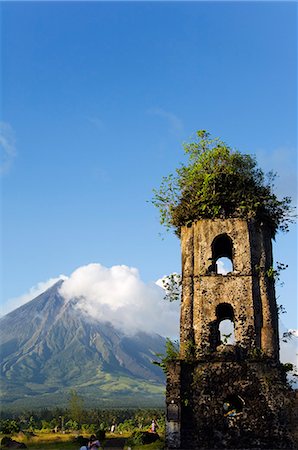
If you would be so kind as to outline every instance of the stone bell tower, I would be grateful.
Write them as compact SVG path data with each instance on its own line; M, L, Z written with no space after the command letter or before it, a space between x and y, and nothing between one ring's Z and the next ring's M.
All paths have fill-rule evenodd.
M288 415L290 400L282 366L279 362L278 317L274 285L271 237L269 230L255 221L231 218L227 219L203 219L181 228L182 270L182 290L180 332L180 356L168 364L167 391L167 448L195 449L236 448L293 448L287 431ZM232 327L234 339L232 343L225 339L221 326L223 321L228 321ZM226 274L219 273L218 262L223 257L230 261L231 271Z

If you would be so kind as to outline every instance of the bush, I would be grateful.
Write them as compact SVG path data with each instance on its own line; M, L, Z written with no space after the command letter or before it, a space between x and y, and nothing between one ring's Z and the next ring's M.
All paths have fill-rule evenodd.
M173 228L179 236L181 226L188 225L197 220L207 219L237 217L249 220L254 219L260 223L265 223L271 231L273 237L278 229L285 231L293 220L291 214L293 210L289 196L279 200L273 191L275 174L271 171L266 175L258 166L256 160L253 156L234 151L218 138L211 139L210 134L203 130L199 130L196 135L194 142L184 144L184 149L189 158L189 164L176 169L176 173L163 178L160 188L154 191L154 196L152 202L159 210L161 223L168 228Z
M97 439L100 441L101 444L102 442L105 438L106 434L106 431L103 429L98 429L95 434L96 434Z
M83 433L92 434L96 434L96 425L94 424L82 424L81 429Z
M10 437L4 436L1 441L1 446L7 446L12 440Z
M75 438L75 442L78 443L78 444L80 447L84 445L87 445L89 440L89 439L84 437L81 435L80 435Z
M21 443L11 439L10 437L3 437L3 438L1 441L1 449L2 447L7 448L27 448L27 446L23 443Z
M10 419L5 419L7 420L1 420L0 423L0 432L4 434L10 434L18 432L20 429L20 427L18 423L14 420Z
M158 440L159 439L159 435L157 433L153 433L140 431L135 431L127 441L127 445L143 445L150 444Z

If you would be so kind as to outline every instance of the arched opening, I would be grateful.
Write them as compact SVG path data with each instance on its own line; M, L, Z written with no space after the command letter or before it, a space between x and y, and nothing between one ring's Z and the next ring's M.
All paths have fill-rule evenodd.
M239 396L235 394L230 394L232 395L227 396L223 404L224 415L228 417L232 417L242 412L245 403L243 399Z
M213 272L224 275L233 271L233 244L231 238L227 234L223 234L218 236L213 240L212 245L212 264L209 268L209 272Z
M222 303L216 306L216 313L218 332L218 345L222 344L227 345L235 345L236 342L235 339L234 312L233 308L230 304L226 303Z
M226 275L229 273L233 272L233 266L232 262L229 258L225 257L220 257L216 262L216 271L217 273L222 275Z
M235 337L234 326L234 322L229 319L223 319L219 324L219 328L218 326L219 332L219 338L222 344L227 345L235 345Z

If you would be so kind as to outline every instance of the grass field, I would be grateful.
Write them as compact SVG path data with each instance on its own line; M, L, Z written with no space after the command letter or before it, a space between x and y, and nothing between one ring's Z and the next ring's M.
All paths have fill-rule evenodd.
M11 436L15 440L19 442L23 442L27 447L28 449L37 450L79 450L80 445L75 441L77 434L71 433L66 434L60 433L47 433L43 432L39 433L37 431L36 436L28 437L21 433ZM163 444L160 440L152 444L151 444L132 447L132 450L163 450ZM126 438L130 435L128 433L120 435L112 434L114 435L108 434L105 443L104 441L102 449L109 446L109 440L120 438ZM2 439L4 435L0 435L0 442ZM127 446L124 448L127 449Z
M159 441L157 441L151 444L143 445L139 445L132 447L132 450L163 450L164 446L163 442ZM123 448L126 450L129 448L126 446Z
M18 433L20 434L13 435L12 439L17 441L22 442L26 445L28 449L41 450L49 450L53 449L62 450L72 450L79 449L79 445L75 441L76 434L49 433L36 433L36 436L28 437L22 433ZM4 436L0 436L1 439Z

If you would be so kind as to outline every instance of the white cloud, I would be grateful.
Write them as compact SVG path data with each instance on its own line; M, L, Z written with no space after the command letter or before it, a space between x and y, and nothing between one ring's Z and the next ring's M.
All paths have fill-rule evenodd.
M294 378L292 373L289 374L288 377L291 381L293 383L293 387L298 388L298 378L297 380L298 372L297 373L298 363L298 340L297 338L293 338L286 342L281 341L280 346L280 359L282 363L289 363L293 364L293 373L297 374Z
M115 327L119 327L127 333L133 333L138 330L158 333L165 336L177 336L179 331L179 302L170 303L164 300L164 290L154 283L144 283L140 278L138 270L124 265L119 265L108 268L96 263L78 268L63 284L60 289L60 293L66 300L77 299L76 307L97 320L111 322Z
M290 335L294 336L294 337L298 338L298 330L296 329L289 329L288 331Z
M31 300L49 288L61 279L64 281L60 289L60 293L66 301L77 299L75 304L78 309L87 314L96 321L110 321L116 328L118 327L131 335L138 330L158 333L163 336L168 336L172 338L177 338L179 331L180 301L171 302L164 300L165 290L161 287L163 284L162 280L169 277L164 277L155 283L145 283L141 280L137 269L123 265L119 265L108 268L100 264L95 263L80 267L68 277L61 275L38 284L30 289L28 293L16 298L10 299L4 309L5 314ZM280 340L281 362L290 362L297 366L298 329L288 330L281 322L280 327L280 337L287 330L294 336L285 343ZM174 273L174 277L180 276Z
M294 368L294 372L298 375L297 371L298 365L298 329L287 329L282 321L279 321L280 348L280 359L282 363L289 363L293 364ZM293 387L298 388L298 378L291 375L293 374L289 374L288 378L292 381ZM282 339L283 333L289 333L287 339Z
M228 271L225 266L224 262L221 260L224 258L222 258L217 261L217 273L220 274L225 275L229 272Z
M170 131L176 134L176 133L180 133L183 129L184 128L182 120L176 116L176 115L171 112L170 112L158 107L154 108L147 109L147 113L154 115L155 115L164 119L165 119L168 124L169 128Z
M40 282L36 285L30 288L28 292L20 296L9 299L6 304L1 307L1 316L8 313L28 302L35 298L44 292L60 280L64 280L68 277L61 275L55 278L50 278L49 280Z
M181 299L181 275L175 272L169 275L166 275L156 281L156 284L164 290L164 296L167 300L171 302L174 301L180 301Z
M4 122L0 122L0 174L6 173L9 169L16 155L15 140L15 136L14 132L12 128L8 123Z

